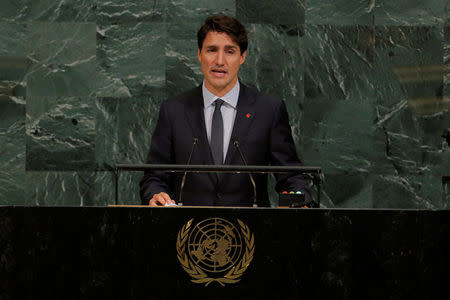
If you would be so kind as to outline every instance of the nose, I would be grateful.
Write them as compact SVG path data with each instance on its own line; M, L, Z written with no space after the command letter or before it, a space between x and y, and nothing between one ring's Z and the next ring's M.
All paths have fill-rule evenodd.
M217 53L216 60L216 64L220 66L224 65L224 53L222 51L218 51Z

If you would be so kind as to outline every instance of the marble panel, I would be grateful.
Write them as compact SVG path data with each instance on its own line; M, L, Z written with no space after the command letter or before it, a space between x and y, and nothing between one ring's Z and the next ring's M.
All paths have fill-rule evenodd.
M126 98L121 99L113 98L98 98L96 103L98 108L96 127L97 132L96 139L96 163L99 170L112 171L116 163L130 163L135 164L144 163L150 146L151 137L158 117L160 103L166 98L166 89L161 85L160 87L154 87L150 94L153 96ZM119 184L119 204L140 204L139 195L139 182L142 176L142 172L121 172ZM96 189L101 191L96 197L91 205L101 205L104 203L114 204L114 182L112 176L108 172L104 172L98 180ZM107 198L103 195L106 191Z
M298 113L299 108L294 103L290 108L291 102L301 103L303 93L303 77L304 67L303 54L301 38L303 34L302 28L296 25L284 25L252 24L247 26L249 31L250 37L246 60L241 68L240 77L243 83L253 87L264 93L278 97L286 101L289 108Z
M26 57L27 52L26 45L26 39L29 28L26 23L14 22L7 22L3 20L0 22L0 26L2 29L2 33L0 36L0 57L9 56L22 57Z
M115 183L113 173L114 167L117 160L118 146L118 130L119 108L119 104L122 99L116 98L99 98L95 100L96 110L95 129L96 133L95 138L95 161L97 172L94 180L95 184L95 193L91 199L84 204L88 206L102 206L110 204L114 204L115 196Z
M221 14L235 16L236 12L236 0L208 1L210 0L192 0L188 1L182 0L171 0L167 2L167 10L166 14L168 22L172 24L187 23L195 23L199 28L207 16Z
M69 22L73 21L80 22L93 21L95 20L96 0L41 0L37 1L33 0L3 0L0 5L0 16L3 20L16 21L38 21L61 22Z
M151 142L151 138L158 119L160 103L166 98L166 91L164 87L154 89L151 97L145 97L129 99L125 99L119 103L118 150L117 163L130 163L134 164L145 163ZM143 175L143 172L122 172L119 183L119 202L123 204L140 204L139 187L139 182Z
M203 77L198 57L197 32L200 26L198 23L172 23L168 25L168 36L165 50L166 64L166 86L168 96L176 95L182 92L195 87L202 83Z
M450 23L448 20L444 29L444 63L445 67L444 82L444 95L443 100L445 103L446 110L450 112L450 27ZM444 170L443 175L446 179L442 178L442 207L445 209L450 209L450 170L445 167L450 165L450 141L448 135L445 140L443 135L443 146L445 153L444 159L442 163ZM450 2L448 2L447 10L447 14L450 20ZM450 131L450 124L447 124L447 132Z
M446 17L445 11L448 4L448 0L430 0L426 1L416 0L402 0L398 1L380 0L376 0L376 6L374 11L375 15L375 25L401 25L406 26L442 24L448 16Z
M439 207L443 209L450 209L450 177L448 169L448 167L445 167L450 165L450 147L446 147L444 159L442 165L444 169L442 180L442 187L441 204Z
M119 103L124 99L116 98L97 98L95 102L96 107L95 128L96 133L95 138L95 158L97 169L100 170L112 171L117 160L118 152L118 135Z
M28 171L26 174L26 194L28 205L47 206L83 206L91 202L96 192L95 185L96 172L58 172L36 171Z
M444 41L443 45L444 71L444 94L445 108L450 111L450 21L444 28ZM449 3L449 10L450 8L450 1Z
M0 90L0 205L21 205L26 204L25 189L25 101L21 98L3 94ZM0 89L2 85L0 81Z
M442 27L376 27L376 63L380 71L377 85L376 128L381 129L385 128L390 129L395 133L406 135L405 139L416 139L419 144L423 144L437 148L441 148L441 140L438 133L441 131L446 119L447 111L446 104L443 100L443 77L444 73L442 48L443 36Z
M377 175L374 181L373 188L373 208L394 208L423 209L432 209L441 208L436 201L430 200L429 196L440 196L438 185L436 189L428 189L436 195L427 194L427 196L423 197L417 193L417 189L424 185L430 185L430 182L423 177L425 176L413 176L416 178L407 178L395 175ZM434 179L431 185L435 185Z
M307 24L336 25L372 25L374 21L374 11L376 0L305 0L305 4L306 8L305 13L305 20Z
M25 83L21 82L25 75L27 71L31 65L30 61L26 57L4 56L0 56L0 81L4 80L9 82L14 81L19 84L24 88Z
M95 169L95 150L94 146L95 138L95 107L93 98L65 97L56 98L48 97L28 97L27 102L27 170L91 170Z
M97 81L96 85L96 96L102 98L127 98L131 97L131 93L130 89L126 85L124 81L118 78L115 78L106 73L105 70L100 68L100 66L97 66L96 81Z
M308 165L321 166L325 176L324 189L324 205L347 206L351 203L359 202L362 207L370 206L371 199L365 196L370 193L371 187L370 175L374 162L372 129L373 125L375 96L373 90L374 85L372 77L375 67L373 63L374 45L373 28L366 26L335 26L313 25L307 24L303 41L305 52L305 100L301 130L304 138L299 146Z
M27 45L29 58L33 64L26 75L27 85L27 94L30 96L86 96L94 94L97 86L95 67L96 54L95 49L95 23L32 23Z
M321 198L321 206L324 207L355 208L373 208L373 190L374 176L371 174L350 171L346 173L332 174L325 174L325 178L323 184L323 189L324 193Z
M387 27L381 26L376 28L375 61L379 70L376 88L375 149L377 154L374 172L385 176L376 180L383 191L374 191L374 203L375 207L424 207L443 208L441 179L445 172L448 153L441 136L443 131L450 123L450 114L443 93L443 31L442 27ZM390 195L388 203L379 195Z
M95 66L93 63L93 59L73 66L35 65L32 66L27 73L26 77L27 83L27 95L38 97L68 97L72 96L81 97L89 97L95 95L99 83L95 71Z
M450 23L450 1L447 0L445 5L444 14L445 25L448 26Z
M95 13L97 22L104 24L109 23L114 24L125 23L148 22L163 22L165 18L167 3L166 1L159 1L155 0L151 1L145 0L136 0L132 1L126 0L115 0L109 1L99 0L101 1L96 0L96 8Z
M27 58L26 49L26 38L28 30L28 26L24 23L0 22L0 28L2 28L3 33L0 37L0 81L5 80L21 81L23 78L26 71L29 66L30 62Z
M26 83L24 79L26 72L30 65L30 61L27 57L26 44L26 38L28 30L28 26L22 23L0 22L0 26L5 34L0 36L0 95L7 96L4 101L9 101L8 97L20 98L21 100L25 100L26 88Z
M142 205L139 192L139 182L143 176L143 172L122 172L119 178L118 193L118 204L129 205Z
M28 27L22 23L4 22L3 20L0 24L3 33L0 36L0 205L22 205L26 203L25 192L25 103L26 96L25 87L26 83L22 80L29 65L26 56L26 44L25 39Z
M72 193L80 194L79 188L81 189L83 194L82 202L78 205L85 206L105 206L118 204L121 205L141 205L141 202L139 192L139 182L143 175L143 172L119 172L117 188L118 195L116 204L116 180L112 171L97 171L92 173L83 172L79 172L71 178L70 188L72 189ZM53 182L59 187L65 185L64 180L68 176L64 177L59 176ZM83 186L85 185L76 186L72 179L78 177L84 183L89 182L89 185ZM46 172L55 176L64 172ZM60 205L58 204L48 204L51 205ZM65 172L66 174L70 172Z
M101 98L97 99L96 104L98 109L96 123L96 158L97 164L100 169L109 170L117 163L144 163L150 144L151 137L158 118L160 104L166 97L166 93L164 87L153 89L152 96L146 97L125 98L121 99L113 98Z
M374 154L371 129L372 125L371 122L373 115L373 103L360 100L356 98L352 100L338 100L333 103L333 99L327 100L306 100L304 118L301 127L303 134L303 142L300 146L304 157L304 161L309 165L320 166L326 174L346 174L355 172L367 175L372 170Z
M304 24L305 20L305 0L289 0L269 1L247 0L236 0L236 16L241 22L252 23L281 24Z
M373 61L373 28L362 26L335 26L307 25L304 39L306 68L305 75L305 103L303 129L305 140L302 147L306 157L314 164L322 165L325 172L338 174L343 171L370 172L373 158L371 133L372 123L374 116L374 104L373 83L371 77L374 68ZM359 146L355 147L354 140L359 140Z
M115 97L149 95L152 86L165 81L165 61L164 57L165 51L166 25L161 23L126 23L118 25L99 25L97 32L97 58L101 74L108 79L107 86L110 86L112 90L117 90L121 92ZM108 95L108 90L103 86L99 92L99 96L115 96L113 95Z
M90 185L86 187L86 197L83 198L82 206L105 206L118 204L121 205L141 205L141 202L139 192L139 182L143 175L143 172L120 172L118 177L117 190L118 194L116 204L116 181L113 172L102 171L98 171L91 174L80 172L80 176L84 178L83 180L89 180Z
M30 28L27 40L27 51L30 58L33 62L45 64L65 65L76 64L82 61L90 59L95 56L96 45L95 33L96 23L63 23L41 22L33 22L29 24Z
M86 190L82 205L105 205L114 201L114 185L110 171L116 162L141 162L145 159L161 101L201 83L203 78L197 58L196 32L207 15L222 13L237 17L251 32L247 59L239 76L244 83L284 100L290 116L291 126L299 155L306 165L323 166L325 176L322 205L328 207L433 208L450 208L450 194L443 189L442 178L449 175L450 147L441 136L450 123L450 2L446 0L419 1L353 0L285 0L277 1L227 0L220 2L174 0L170 1L86 0L4 0L0 7L0 157L0 204L35 204L26 196L24 182L28 184L26 173L45 174L61 189L72 171L94 183ZM119 199L121 203L138 203L137 186L141 173L122 174ZM75 196L63 192L54 195L64 204L63 196L75 201ZM276 193L271 195L272 204L276 204ZM271 192L274 184L272 179L268 184ZM37 195L45 197L43 188Z
M104 206L111 205L115 204L115 182L113 172L109 172L97 171L93 178L89 177L92 181L94 185L94 191L91 195L91 197L87 197L83 203L84 206Z
M443 110L441 101L442 96L444 68L442 64L443 60L443 50L442 45L444 37L443 28L439 26L433 27L409 27L380 26L376 28L376 47L377 49L376 62L384 71L382 86L389 87L393 89L392 85L400 86L407 99L407 106L417 114L426 115L432 114ZM397 98L389 97L383 101L391 101L391 103L398 103Z
M118 154L118 163L144 163L146 159L148 151L150 147L151 138L158 119L160 103L166 98L165 90L161 89L158 96L155 91L154 98L147 97L127 99L122 100L119 104L118 140L119 153Z

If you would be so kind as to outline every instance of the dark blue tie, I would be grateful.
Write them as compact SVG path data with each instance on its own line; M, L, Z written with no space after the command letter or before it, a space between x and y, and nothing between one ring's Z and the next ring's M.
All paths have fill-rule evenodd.
M220 99L216 99L214 103L215 103L215 109L213 114L211 132L211 144L210 144L215 164L223 164L223 120L221 112L221 107L224 101Z

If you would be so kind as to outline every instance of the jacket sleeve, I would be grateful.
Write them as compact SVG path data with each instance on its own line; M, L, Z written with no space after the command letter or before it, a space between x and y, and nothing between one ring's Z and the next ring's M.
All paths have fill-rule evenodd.
M297 155L296 149L292 135L291 128L289 122L289 118L284 101L280 101L279 107L275 107L276 114L273 121L270 138L270 159L272 165L287 166L300 166L301 163ZM288 191L302 191L305 195L305 199L309 204L312 200L310 187L312 182L304 175L296 174L280 174L274 174L277 182L275 189L279 193L285 190Z
M168 164L173 163L173 149L172 128L166 100L161 105L157 124L152 137L150 149L146 161L147 164ZM171 194L169 182L170 182L169 174L167 172L155 171L145 171L143 177L140 182L140 196L143 205L148 205L149 201L153 196L155 194L163 192Z

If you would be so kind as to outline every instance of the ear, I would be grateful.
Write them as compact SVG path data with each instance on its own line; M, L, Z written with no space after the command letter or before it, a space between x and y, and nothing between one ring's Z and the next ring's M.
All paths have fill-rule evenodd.
M201 64L201 49L198 49L198 59Z
M241 65L245 62L247 51L247 50L243 52L240 56L240 65Z

